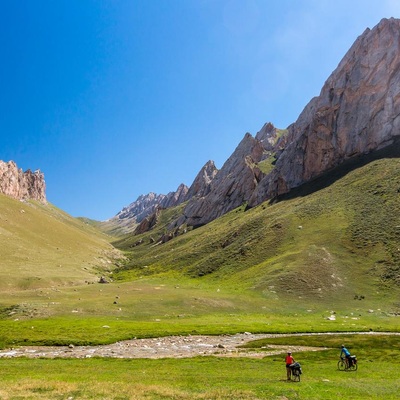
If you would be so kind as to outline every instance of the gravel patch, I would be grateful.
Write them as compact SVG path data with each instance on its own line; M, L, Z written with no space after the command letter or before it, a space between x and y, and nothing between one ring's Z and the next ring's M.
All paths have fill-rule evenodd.
M146 339L135 339L123 341L108 345L94 346L24 346L0 351L0 358L24 357L33 358L83 358L100 357L123 358L180 358L200 356L239 357L250 357L261 358L268 355L283 354L289 350L293 352L322 350L325 348L319 348L299 346L280 346L272 345L260 352L249 349L241 349L240 346L254 340L275 337L279 335L242 333L241 334L217 336L174 336Z

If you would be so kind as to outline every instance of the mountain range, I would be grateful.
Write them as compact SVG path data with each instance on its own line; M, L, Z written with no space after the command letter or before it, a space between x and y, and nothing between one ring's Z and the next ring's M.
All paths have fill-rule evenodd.
M333 171L344 164L350 165L352 161L365 157L383 148L391 147L398 148L400 135L400 19L382 19L373 29L366 29L357 39L326 81L319 95L308 103L296 121L284 129L278 129L270 122L266 123L254 137L248 132L221 169L217 169L213 161L208 161L197 175L190 187L181 184L177 190L166 195L147 194L140 197L109 220L103 223L103 228L109 232L120 233L142 233L153 227L157 220L157 210L184 204L181 214L167 226L172 237L190 227L199 227L244 204L248 207L254 207L266 201L272 201L300 186Z
M116 216L98 224L104 231L115 235L120 235L129 233L140 234L152 229L157 223L160 210L182 205L180 213L166 227L169 239L192 228L207 224L230 211L243 205L247 208L254 207L266 201L274 201L298 187L333 172L344 165L351 165L352 161L370 157L383 149L399 149L400 127L400 19L382 19L373 29L367 29L357 39L325 83L319 95L308 103L296 121L284 129L278 129L270 122L266 123L254 137L247 133L220 170L209 160L199 172L190 187L183 184L167 195L151 193L139 196L137 200L122 209ZM20 171L14 162L0 162L0 192L17 199L32 199L46 204L44 175L39 171Z
M174 314L179 325L184 316L203 309L207 314L217 304L229 317L238 310L260 310L267 315L281 313L286 323L288 304L293 313L308 314L310 310L342 310L346 316L335 329L352 329L354 314L376 313L368 317L374 327L380 329L382 317L386 326L398 326L395 316L399 315L400 261L399 239L400 175L399 117L400 113L400 20L384 19L375 28L366 30L357 40L324 85L319 96L311 100L296 121L285 129L278 129L268 121L254 137L247 132L236 149L219 170L212 161L206 162L189 187L182 185L166 195L151 193L142 196L107 221L103 222L73 218L46 200L44 175L39 171L21 171L13 161L0 163L0 288L4 294L0 311L5 319L47 318L56 315L76 316L113 315L118 319L136 319L138 310L148 317L144 299L150 299L149 309L156 310L157 319ZM231 293L235 306L231 301L215 302L215 296L223 295ZM170 288L169 301L159 292L166 284ZM185 285L191 286L194 291L189 294ZM364 319L362 329L369 330Z

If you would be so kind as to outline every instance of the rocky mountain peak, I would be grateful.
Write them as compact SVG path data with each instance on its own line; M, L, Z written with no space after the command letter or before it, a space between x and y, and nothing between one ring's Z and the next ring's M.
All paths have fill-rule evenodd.
M151 192L145 195L141 195L133 202L127 206L122 209L114 218L121 220L129 219L128 220L134 219L136 223L139 222L149 214L155 211L155 209L165 197L164 195L158 195L155 193Z
M366 30L355 42L323 86L320 95L310 101L294 124L289 127L287 143L279 158L273 171L261 181L250 201L251 206L265 200L287 192L296 187L338 166L346 160L393 144L396 137L400 135L400 20L391 18L382 20L375 28Z
M265 124L264 125L260 131L256 134L255 138L262 143L264 149L267 150L274 150L278 137L278 131L274 125L270 122L269 122Z
M108 231L117 230L124 233L134 232L140 224L140 230L153 225L157 219L158 211L159 209L172 207L181 204L187 198L188 187L181 183L175 192L171 192L166 195L162 194L158 194L151 192L145 195L141 195L133 202L124 208L112 218L103 222L104 225ZM148 223L151 218L152 224ZM154 213L156 216L152 217Z
M235 150L219 171L215 171L215 176L209 183L207 192L203 197L194 196L190 199L184 211L185 218L188 225L196 226L205 224L231 210L241 205L248 200L248 196L252 193L263 175L257 164L263 158L265 150L262 143L253 137L250 133L246 133L244 137Z
M29 169L24 172L20 169L19 169L14 161L5 162L0 160L0 192L15 199L22 200L35 200L43 203L47 203L45 192L46 187L43 173L39 169L33 172Z
M248 132L219 171L211 160L203 167L184 197L187 202L182 215L169 225L171 230L176 230L185 225L197 226L205 224L245 203L251 207L278 196L335 169L348 160L363 156L389 146L398 146L400 135L400 19L383 19L374 29L367 29L354 43L325 83L319 95L311 100L295 122L286 129L278 129L270 122L266 123L254 137Z
M184 201L185 201L188 191L189 190L187 186L181 183L175 192L171 192L166 195L160 203L159 206L162 208L167 208L175 206L180 204Z
M187 201L193 197L204 197L209 193L210 189L210 185L218 171L213 160L209 160L201 169L191 185L187 194L186 199Z

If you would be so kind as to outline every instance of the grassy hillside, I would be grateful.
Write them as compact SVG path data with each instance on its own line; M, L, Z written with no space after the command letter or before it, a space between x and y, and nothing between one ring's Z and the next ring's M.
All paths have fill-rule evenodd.
M124 235L133 233L138 225L138 224L130 220L126 220L122 221L117 219L114 217L104 221L98 221L83 217L79 217L78 219L86 224L90 225L109 236L119 237Z
M383 331L400 331L399 305L400 159L381 159L360 167L311 193L310 188L303 188L294 196L273 204L266 203L247 211L245 205L203 227L185 232L162 244L158 240L168 232L168 224L182 212L182 208L163 210L158 227L140 236L129 235L114 242L126 255L125 264L116 269L106 260L111 248L105 237L89 224L73 219L51 206L47 207L33 203L20 203L1 196L0 228L1 258L0 347L21 344L64 344L107 343L134 337L164 336L174 334L229 334L238 332ZM95 283L105 269L110 269L111 284Z
M35 202L21 202L0 194L0 289L3 294L22 290L80 284L97 280L97 276L112 268L112 259L118 254L109 243L109 239L89 225L71 217L50 204L46 205Z
M140 236L130 236L118 241L115 245L129 252L129 260L124 269L113 275L122 281L157 275L166 277L178 274L209 284L219 282L229 286L261 293L265 298L283 301L321 302L327 305L333 302L345 306L348 302L369 303L376 306L383 302L395 311L399 308L398 299L400 280L400 195L400 159L381 159L372 162L348 173L329 186L303 197L299 195L273 204L264 204L248 211L244 206L202 227L179 236L164 244L158 245L152 240L162 235L168 225L168 215L164 219L157 229ZM172 219L173 211L169 209L168 213Z

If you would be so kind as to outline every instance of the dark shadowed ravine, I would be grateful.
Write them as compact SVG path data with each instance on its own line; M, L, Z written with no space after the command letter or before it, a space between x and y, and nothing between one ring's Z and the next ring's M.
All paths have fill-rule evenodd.
M22 346L0 351L0 358L24 357L33 358L85 358L98 357L121 358L180 358L200 356L239 357L249 357L260 358L271 355L285 354L288 350L297 353L303 351L318 351L329 350L325 347L268 345L260 351L252 349L243 349L239 347L251 341L259 339L305 335L319 335L319 333L285 334L263 334L241 333L233 335L211 336L173 336L157 338L135 339L123 341L108 345L90 346ZM399 333L366 332L361 334L400 335ZM357 332L340 333L340 334L356 334ZM325 335L330 334L334 335L339 333L320 333Z

